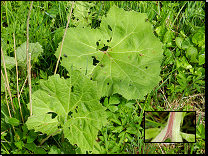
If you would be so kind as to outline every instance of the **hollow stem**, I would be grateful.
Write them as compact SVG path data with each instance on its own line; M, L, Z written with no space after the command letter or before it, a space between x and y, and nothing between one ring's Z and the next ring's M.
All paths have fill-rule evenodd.
M172 142L182 142L182 138L180 134L180 125L182 117L182 113L184 112L170 112L169 116L168 121L165 127L152 141L153 142L163 142L168 138L170 138Z

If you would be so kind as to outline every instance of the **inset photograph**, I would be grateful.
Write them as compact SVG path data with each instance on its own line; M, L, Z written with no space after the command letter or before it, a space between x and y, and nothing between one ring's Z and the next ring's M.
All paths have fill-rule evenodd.
M144 140L145 143L185 143L185 142L192 143L196 142L196 112L194 111L145 111L145 116L144 129L145 133Z

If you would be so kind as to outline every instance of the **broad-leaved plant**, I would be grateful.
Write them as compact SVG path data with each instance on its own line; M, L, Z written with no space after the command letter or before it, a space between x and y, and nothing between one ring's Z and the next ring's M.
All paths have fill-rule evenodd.
M105 17L102 18L100 27L93 29L86 27L84 28L80 26L68 28L63 44L61 58L61 65L68 70L70 78L64 79L57 75L52 76L46 81L41 81L40 85L40 89L33 93L32 98L32 109L33 115L29 117L27 123L28 129L35 129L35 131L40 131L49 135L58 133L63 130L64 137L68 139L71 144L77 144L82 151L94 151L94 146L98 146L95 142L98 131L101 127L107 123L105 107L101 105L99 101L101 97L110 96L116 93L120 94L128 100L133 99L141 99L157 85L160 80L160 66L163 54L162 45L158 38L153 35L152 25L146 20L148 15L132 11L128 12L113 6ZM60 52L61 44L60 44L55 54L58 58Z

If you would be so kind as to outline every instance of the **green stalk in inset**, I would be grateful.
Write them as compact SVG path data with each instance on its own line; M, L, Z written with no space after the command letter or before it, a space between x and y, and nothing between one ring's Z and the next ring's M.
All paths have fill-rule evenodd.
M170 112L170 113L167 124L163 130L151 141L154 142L163 142L168 138L169 138L173 141L171 142L182 142L182 138L180 134L180 126L183 116L182 118L182 113L184 112Z

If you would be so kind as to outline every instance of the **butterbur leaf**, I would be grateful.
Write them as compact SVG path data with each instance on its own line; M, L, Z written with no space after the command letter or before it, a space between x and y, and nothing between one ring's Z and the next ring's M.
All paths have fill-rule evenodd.
M99 96L110 96L116 93L123 95L127 99L144 99L144 96L156 86L160 80L159 73L160 75L160 64L163 56L162 43L154 36L151 23L144 21L147 19L147 15L142 13L138 13L134 11L127 12L114 6L108 11L107 17L103 17L99 28L95 29L77 27L77 28L68 28L63 45L62 54L66 54L68 57L62 57L61 63L67 70L71 70L71 64L73 64L73 69L78 69L84 74L85 74L94 81L97 81ZM58 58L60 49L60 44L55 54Z
M32 96L32 110L33 116L29 117L26 123L29 129L34 129L43 133L50 134L55 132L63 128L64 136L69 140L71 144L76 144L83 150L88 151L93 150L95 140L99 129L101 129L101 126L107 123L105 111L106 108L101 105L99 101L99 97L97 93L97 86L96 82L90 81L85 75L81 74L81 72L76 70L70 73L70 78L66 79L60 78L59 74L49 77L48 81L40 80L40 90L35 91ZM29 103L28 106L29 109Z
M18 65L25 66L26 64L27 59L26 58L26 42L24 42L21 46L17 48L16 52ZM37 58L39 54L43 52L42 46L37 42L35 43L29 43L29 52L27 53L31 53L31 60L36 61Z
M24 42L21 46L17 48L16 53L18 66L24 66L22 67L26 66L26 42ZM43 52L42 46L37 42L35 43L29 43L29 53L31 53L31 60L36 61L38 56L41 52ZM14 66L15 68L16 63L15 62L15 58L13 57L9 57L11 56L4 55L4 57L6 68L8 68L10 71ZM3 63L1 58L1 66L3 66Z

